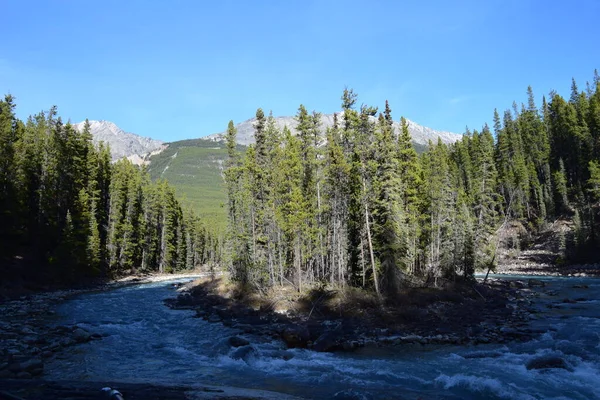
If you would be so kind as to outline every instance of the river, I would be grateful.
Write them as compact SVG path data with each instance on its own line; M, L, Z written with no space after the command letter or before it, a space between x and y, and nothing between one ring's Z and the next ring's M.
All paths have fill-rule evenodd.
M267 342L247 336L255 350L243 358L238 358L226 340L237 332L218 323L210 323L195 317L193 311L172 310L163 305L163 299L177 295L171 281L131 286L103 292L82 294L63 303L57 309L55 324L76 324L87 330L105 335L103 339L74 347L65 351L45 365L45 379L147 382L181 385L207 384L269 390L313 399L399 399L600 399L600 278L559 278L543 278L547 287L535 289L541 294L535 303L538 312L530 327L544 333L527 342L470 346L402 346L391 348L365 348L353 353L320 353L299 349L289 350L287 362L282 356L284 346L279 341ZM528 370L526 366L530 361L545 356L559 357L565 361L567 369ZM565 299L578 299L575 303L562 302Z

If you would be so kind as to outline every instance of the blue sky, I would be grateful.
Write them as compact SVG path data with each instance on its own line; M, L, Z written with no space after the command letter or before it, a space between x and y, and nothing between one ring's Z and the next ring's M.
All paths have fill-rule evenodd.
M600 64L599 0L547 1L422 1L328 1L324 0L220 1L112 1L47 1L3 0L1 16L4 38L0 43L0 91L17 97L17 112L21 119L57 104L60 116L76 123L86 118L111 120L127 131L167 141L198 137L224 130L231 118L237 123L252 117L259 106L278 115L293 115L301 102L309 109L329 113L340 110L340 95L345 85L355 89L361 103L379 106L388 98L396 120L403 116L428 127L462 133L466 125L475 130L492 119L493 108L509 109L513 101L526 102L526 87L531 84L538 101L552 89L568 97L572 76L582 90Z

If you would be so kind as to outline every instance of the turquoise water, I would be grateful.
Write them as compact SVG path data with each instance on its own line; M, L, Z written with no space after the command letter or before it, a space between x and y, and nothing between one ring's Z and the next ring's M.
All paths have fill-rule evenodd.
M176 296L173 281L126 287L106 292L82 295L65 302L59 307L57 324L76 324L90 331L105 335L104 339L71 348L46 364L47 379L126 381L192 385L202 383L279 391L306 398L325 399L334 398L386 399L600 399L600 280L591 278L542 278L548 286L537 289L541 296L536 300L537 318L531 322L531 328L545 332L534 340L501 345L401 347L363 350L344 354L317 353L306 350L289 350L294 357L287 361L282 358L283 344L277 341L267 342L248 336L254 351L240 359L227 344L228 337L238 332L219 324L212 324L194 317L195 312L171 310L163 305L163 299ZM527 362L543 356L556 356L565 360L569 369L527 370ZM562 303L564 298L579 299L576 304ZM576 285L587 285L588 289L572 288Z

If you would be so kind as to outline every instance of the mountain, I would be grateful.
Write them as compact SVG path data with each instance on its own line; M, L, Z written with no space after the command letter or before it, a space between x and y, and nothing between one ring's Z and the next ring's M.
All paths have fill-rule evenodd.
M462 135L454 133L442 131L438 131L418 124L412 121L407 120L409 131L415 143L421 147L427 144L429 140L436 141L438 137L445 143L452 143L462 138ZM237 131L237 143L244 145L248 145L254 142L254 123L257 119L253 118L236 125ZM293 117L286 116L284 117L274 117L276 125L281 130L285 125L292 130L292 134L296 132L297 120ZM328 128L333 126L333 114L323 114L321 117L321 128L323 133ZM224 140L225 136L225 132L214 134L204 137L207 139L215 141ZM401 131L400 121L394 121L393 125L396 133ZM343 116L343 112L338 114L338 119L341 123Z
M164 142L123 131L115 124L109 121L100 120L102 121L89 121L94 143L102 141L110 145L113 160L117 160L121 158L126 157L136 164L140 164L144 162L144 158L147 154L160 149L164 146ZM79 131L83 130L85 122L82 122L72 125Z
M223 178L223 171L228 155L225 143L202 139L191 139L168 143L163 150L149 156L148 170L152 179L165 179L174 187L177 196L184 206L192 207L197 214L212 228L218 230L224 228L226 223L226 210L224 206L227 201ZM239 151L244 151L245 146L238 146Z

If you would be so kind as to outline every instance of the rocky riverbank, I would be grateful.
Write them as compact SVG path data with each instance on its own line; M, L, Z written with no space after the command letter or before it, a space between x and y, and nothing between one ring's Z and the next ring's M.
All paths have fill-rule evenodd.
M499 266L495 273L502 275L519 275L542 276L554 276L577 277L600 277L600 264L556 265L552 263L537 262L533 260L528 260L527 257L528 252L523 252L525 253L518 262L506 263Z
M500 244L498 255L498 266L495 273L499 274L545 276L594 277L600 277L600 264L596 263L580 264L569 264L565 253L564 242L566 237L572 237L575 233L572 220L559 219L539 232L534 234L529 233L521 223L514 221L499 232ZM523 249L520 242L523 242Z
M50 382L36 379L24 381L11 379L13 380L0 380L0 399L14 400L25 399L62 400L75 400L108 399L107 395L103 395L102 389L106 387L116 390L127 400L183 400L192 399L196 400L207 399L236 400L301 400L296 397L267 391L226 387L219 387L206 385L182 386L165 386L141 383L105 382L89 382L67 381Z
M34 295L0 304L0 354L0 379L14 378L23 379L28 379L42 375L45 360L56 355L63 349L74 345L100 339L101 336L84 330L76 326L55 326L51 325L55 305L68 297L82 291L61 291Z
M404 292L396 298L380 301L357 295L351 299L334 290L316 289L307 295L285 300L273 300L273 296L262 298L248 298L226 289L220 279L214 280L202 280L182 287L177 298L165 300L167 305L176 309L195 309L197 316L211 323L221 323L237 330L239 335L256 340L280 339L290 348L300 347L320 351L349 351L363 346L500 343L515 340L527 340L540 333L528 328L532 299L536 294L530 289L544 283L532 279L528 282L517 283L494 279L487 282L444 289L412 289ZM240 354L252 351L250 341L237 335L229 339L231 346L240 348Z
M53 324L53 319L55 306L70 297L78 294L96 291L110 290L127 285L162 281L177 278L198 278L199 273L180 275L158 275L132 276L116 280L108 283L92 285L83 289L52 291L27 295L0 303L0 379L31 379L43 376L44 364L46 360L57 355L65 348L95 340L99 340L103 337L96 333L87 331L76 325L65 326Z

